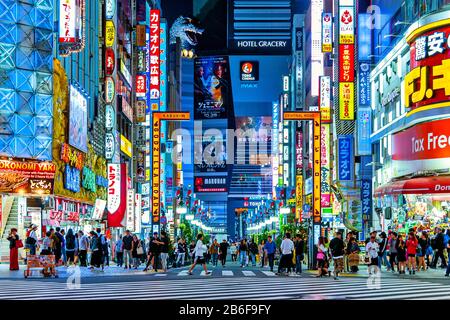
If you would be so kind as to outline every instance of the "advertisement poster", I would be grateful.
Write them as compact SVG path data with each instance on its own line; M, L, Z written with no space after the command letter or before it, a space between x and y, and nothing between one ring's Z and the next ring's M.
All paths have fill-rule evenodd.
M238 153L238 158L242 159L244 155L251 165L264 165L270 163L270 159L269 150L272 143L271 135L273 124L272 117L236 117L237 142L236 149Z
M372 154L372 150L370 134L372 129L371 120L372 119L371 114L372 111L370 106L359 106L357 113L357 151L358 155L368 155Z
M53 194L54 177L56 169L55 165L53 163L45 162L24 162L5 160L0 160L0 193L26 193L48 195Z
M322 52L332 52L332 39L333 41L332 35L332 31L333 27L332 22L332 17L331 13L322 13Z
M226 192L227 190L227 179L226 175L221 177L196 177L195 180L195 188L194 192Z
M202 146L202 149L198 152L202 154L201 161L203 163L195 163L195 172L227 172L226 155L225 141L223 139L217 140L215 136L203 136L201 141L196 139L195 143L196 147Z
M194 119L217 119L226 118L227 114L232 102L230 75L229 64L228 57L203 57L195 59L194 90Z
M87 120L87 99L78 89L71 85L70 88L70 114L69 137L69 144L83 152L87 153L87 131L88 127Z
M126 164L116 164L112 163L108 165L108 170L107 174L108 178L108 197L107 201L108 217L108 227L124 227L126 224L126 216L125 216L127 205L127 173Z

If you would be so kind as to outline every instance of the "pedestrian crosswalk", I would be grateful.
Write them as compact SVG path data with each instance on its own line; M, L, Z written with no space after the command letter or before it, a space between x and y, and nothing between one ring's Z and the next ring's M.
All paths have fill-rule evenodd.
M316 278L312 277L296 278L290 278L268 277L264 279L251 276L246 278L226 277L220 278L206 277L173 279L163 278L147 281L121 281L102 283L103 282L71 284L64 282L9 280L0 280L0 300L40 300L44 299L57 300L109 300L116 299L135 300L158 299L198 299L202 300L225 299L255 299L259 300L274 299L347 299L370 300L413 299L450 299L450 284L391 278L381 279L379 283L375 285L367 283L367 278L347 278L336 281L331 278Z

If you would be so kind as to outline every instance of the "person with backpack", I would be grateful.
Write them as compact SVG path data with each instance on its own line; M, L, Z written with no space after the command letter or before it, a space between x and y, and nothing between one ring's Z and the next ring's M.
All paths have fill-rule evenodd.
M29 250L29 254L32 255L36 255L36 250L38 243L37 230L37 226L33 224L32 224L28 232L25 242L25 248Z
M378 266L380 270L383 262L386 266L388 271L392 270L391 269L391 265L387 258L388 251L387 249L389 244L388 241L387 236L385 232L381 232L380 235L381 240L379 244L379 250L378 255L379 257L378 262Z
M117 240L115 245L116 259L116 263L118 267L122 267L123 263L123 246L122 235L120 235L118 240Z
M214 240L209 249L209 253L211 254L212 261L212 265L215 266L217 266L218 262L218 259L219 245L216 238Z
M437 266L440 257L441 263L440 267L442 268L446 268L446 261L444 255L445 246L444 243L444 237L442 229L438 228L436 228L436 235L431 241L431 245L434 251L434 255L432 263L430 267L431 268L435 269Z
M101 259L102 265L102 270L103 270L105 265L108 266L109 266L109 244L107 239L106 236L101 233L101 229L97 227L96 231L99 237L101 245L101 249L102 255Z
M296 241L294 242L295 250L296 270L296 274L301 274L302 272L302 262L304 259L304 252L305 242L302 238L300 234L297 234L296 237Z
M76 238L74 234L72 229L69 229L65 237L65 242L66 262L66 266L70 265L71 263L75 263L75 252L78 248Z

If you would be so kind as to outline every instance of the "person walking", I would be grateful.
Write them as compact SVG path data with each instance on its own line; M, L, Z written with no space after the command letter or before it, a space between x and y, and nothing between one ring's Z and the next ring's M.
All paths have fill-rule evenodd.
M72 229L70 228L67 233L65 237L65 242L66 262L66 266L70 265L71 263L75 263L75 252L78 248L76 238L74 234Z
M398 270L397 255L398 257L397 247L397 243L398 241L396 232L392 232L388 241L389 249L390 261L391 269L394 274L395 270L395 266L397 263L397 268Z
M302 272L302 262L304 259L304 254L305 242L302 238L300 234L296 234L296 239L294 243L295 249L296 272L296 274L301 274Z
M265 242L265 240L261 240L260 244L258 246L258 250L261 264L260 266L262 269L265 265L265 261L267 257L266 257L264 248Z
M87 254L89 247L89 240L88 238L84 233L82 230L78 231L78 242L79 256L80 266L83 267L87 267Z
M56 265L59 265L62 255L62 247L64 242L64 238L60 231L61 230L60 227L56 227L56 232L53 233L52 238L53 242L55 259Z
M12 228L7 238L9 242L10 256L10 266L9 270L14 271L15 271L19 270L18 255L18 249L22 247L23 247L23 245L17 233L17 229L16 228Z
M236 262L237 260L237 246L235 242L233 242L230 247L230 251L231 257L232 262Z
M375 236L371 235L370 240L367 244L366 247L366 251L368 254L370 259L369 268L369 274L372 274L372 267L370 266L377 266L378 268L378 260L379 244L374 240L376 240Z
M123 252L125 265L125 269L131 269L132 259L132 248L133 238L129 230L125 230L125 235L122 240L123 242Z
M36 255L36 250L38 243L37 230L37 226L33 224L30 227L29 233L25 241L25 248L29 250L29 255Z
M387 236L385 232L381 232L380 235L381 240L379 244L379 250L378 255L379 257L378 262L378 266L380 271L383 261L387 268L387 271L390 271L391 267L391 265L387 258L388 252L387 248L388 248L389 243L388 242Z
M64 229L61 229L60 232L59 232L62 238L61 239L61 254L62 264L65 265L66 265L67 260L66 249L65 239L66 233Z
M360 249L354 237L351 237L347 246L348 264L350 268L350 271L354 273L358 272L359 260L359 255Z
M346 253L344 256L344 267L346 271L346 272L350 272L349 258L349 254L346 249ZM348 248L349 244L352 237L352 233L353 232L349 231L346 236L346 237L344 241L345 248L349 249Z
M115 251L116 263L118 267L122 267L123 265L123 244L122 235L119 235L119 237L115 244L115 248L114 249Z
M280 248L281 252L281 256L277 274L281 275L282 270L286 268L287 270L287 275L290 275L292 270L292 262L293 258L294 244L290 238L291 236L289 232L287 232L281 244Z
M169 251L169 240L166 232L165 231L161 231L161 237L159 245L161 246L161 255L160 253L161 261L161 266L163 270L163 272L167 272L168 268L168 262L167 262Z
M405 274L406 260L407 260L406 256L407 254L405 241L403 239L401 235L398 236L397 245L397 257L399 274Z
M194 274L192 272L195 267L198 263L202 265L205 272L205 275L209 275L212 273L207 270L207 268L206 261L204 256L207 250L206 245L203 244L203 234L198 234L197 237L197 242L195 247L193 251L194 255L194 258L193 263L188 271L189 276L190 275Z
M249 244L249 259L251 262L253 267L257 266L256 265L256 256L258 253L258 247L256 243L252 240Z
M100 268L102 262L101 241L95 231L91 231L90 233L91 239L90 246L91 254L90 269L93 270L96 268Z
M217 238L216 240L215 238L209 249L209 254L210 252L212 260L212 264L215 268L217 266L218 262L219 242L218 244Z
M450 241L448 242L447 243L447 251L449 255L448 254L449 259L448 260L448 264L446 270L445 277L449 277L450 275Z
M432 241L431 240L432 247L433 245L434 255L433 260L431 266L434 270L437 266L439 260L440 258L441 262L440 268L446 268L446 261L444 255L445 246L444 241L444 237L443 230L440 228L436 228L436 235Z
M428 248L429 242L428 244L427 234L424 230L419 237L418 244L419 244L417 248L418 248L417 253L418 261L417 272L418 270L419 272L422 267L423 272L427 270L427 266L425 260L425 256Z
M415 274L416 268L416 256L418 244L418 241L413 231L409 233L409 236L406 242L406 246L408 259L408 266L409 274Z
M227 255L227 253L229 245L225 238L223 239L219 246L219 250L220 260L223 268L224 267L225 267Z
M140 242L137 236L138 235L133 235L132 247L131 254L132 252L133 265L134 269L138 269L139 263L139 256L138 249L139 251L143 248L140 246Z
M193 254L196 244L197 243L193 240L192 240L189 246L189 257L191 261L191 263L193 262L195 257L194 256L194 252Z
M184 238L180 238L182 239L179 239L177 247L177 258L176 263L177 267L179 267L184 266L185 262L186 253L187 249L186 243Z
M150 264L152 264L155 272L157 272L158 268L160 252L161 252L161 247L162 243L158 237L158 233L154 231L153 236L150 240L148 252L148 258L146 266L144 270L144 271L148 271Z
M273 272L274 262L275 254L276 250L276 246L274 242L272 240L272 236L269 235L267 238L267 242L265 243L264 248L266 254L268 258L268 262L269 266L271 272Z
M51 240L52 233L49 231L47 231L44 238L42 239L42 243L40 255L52 255L52 238ZM50 266L45 266L42 271L44 277L48 277L52 274L55 274L55 270L53 266L49 267ZM50 267L50 272L49 270Z
M317 253L316 257L317 263L318 273L315 277L322 277L328 273L328 250L325 246L325 241L323 236L320 236L318 240L317 249Z
M331 240L329 248L330 248L331 253L333 261L334 269L334 280L337 280L338 278L339 273L343 271L344 264L344 260L345 246L344 242L342 239L342 233L340 232L336 232L336 236Z
M247 258L248 250L248 246L245 239L242 239L241 241L238 249L239 255L240 266L243 267L247 265Z

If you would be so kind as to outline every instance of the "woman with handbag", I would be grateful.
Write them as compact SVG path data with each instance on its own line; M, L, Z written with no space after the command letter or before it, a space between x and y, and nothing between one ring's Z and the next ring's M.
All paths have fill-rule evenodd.
M359 260L359 255L360 249L354 237L350 237L347 248L348 260L348 264L350 268L350 271L355 273L358 272Z
M324 237L320 236L317 246L318 251L316 256L318 271L318 275L315 276L317 277L322 277L328 273L328 251L326 247L325 246L325 242Z
M22 242L17 234L17 230L16 228L12 228L7 238L7 240L11 243L9 244L10 252L10 270L13 271L19 270L18 257L18 249L23 247L23 243Z

